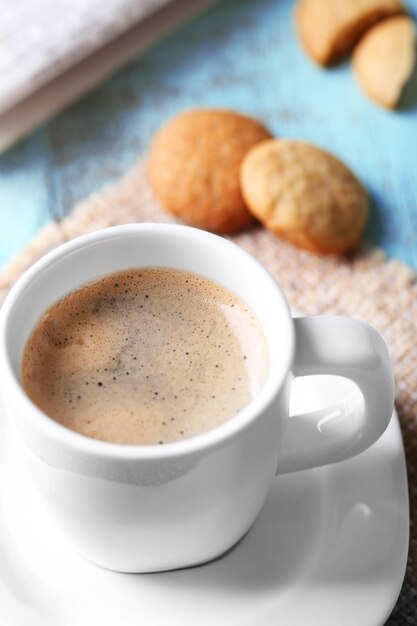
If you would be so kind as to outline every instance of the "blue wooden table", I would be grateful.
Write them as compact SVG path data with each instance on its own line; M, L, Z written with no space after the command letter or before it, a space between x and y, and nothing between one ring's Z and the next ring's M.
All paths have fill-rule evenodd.
M309 140L329 149L344 160L364 182L373 197L373 211L367 235L374 244L382 246L390 256L398 257L417 267L417 83L409 92L401 109L394 113L385 111L368 101L359 88L348 62L330 70L322 70L313 65L301 50L295 36L292 16L293 2L288 0L224 0L178 30L109 80L102 86L0 157L0 267L16 254L41 226L52 218L63 216L76 202L90 193L116 181L146 150L153 132L168 118L183 108L197 106L230 107L259 117L278 135Z

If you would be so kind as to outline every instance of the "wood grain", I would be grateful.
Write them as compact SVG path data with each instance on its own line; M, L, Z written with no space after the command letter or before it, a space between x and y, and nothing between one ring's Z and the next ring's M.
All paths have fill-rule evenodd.
M40 227L52 218L59 219L81 198L114 182L146 151L151 135L167 118L183 108L201 105L235 108L261 118L277 135L307 139L329 149L350 166L372 193L374 207L367 235L372 242L383 247L389 255L401 258L417 268L417 118L417 80L406 96L404 108L394 113L380 110L362 95L348 62L329 70L319 69L310 62L297 42L293 26L293 2L289 0L224 0L153 48L88 96L61 114L0 158L0 266L16 254Z

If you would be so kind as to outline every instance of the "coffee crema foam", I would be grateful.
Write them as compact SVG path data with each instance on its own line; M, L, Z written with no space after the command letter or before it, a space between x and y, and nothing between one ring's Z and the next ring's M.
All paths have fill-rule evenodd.
M164 444L192 437L220 425L243 409L259 391L265 381L268 362L266 342L261 326L250 308L235 295L218 284L195 274L162 268L136 268L110 275L81 287L54 304L44 313L25 346L22 364L22 383L31 400L49 416L69 429L96 439L127 444Z

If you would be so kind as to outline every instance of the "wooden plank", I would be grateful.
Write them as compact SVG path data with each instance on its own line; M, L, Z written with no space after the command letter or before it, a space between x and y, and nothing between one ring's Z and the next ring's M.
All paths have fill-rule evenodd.
M383 246L388 254L406 260L417 269L417 90L409 97L407 107L395 113L384 111L366 99L356 82L348 62L327 71L314 66L301 50L295 36L292 17L293 3L289 0L232 0L220 3L154 47L90 95L74 105L0 158L0 265L16 254L39 226L51 217L64 215L77 200L117 180L146 149L153 132L170 116L183 108L195 106L232 107L259 117L278 135L310 140L332 151L352 167L371 192L374 202L373 213L368 234L373 243Z

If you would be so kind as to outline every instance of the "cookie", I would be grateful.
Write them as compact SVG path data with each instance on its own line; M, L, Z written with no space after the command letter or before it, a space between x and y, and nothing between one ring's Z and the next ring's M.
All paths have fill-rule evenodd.
M353 56L353 66L359 82L365 93L373 100L384 107L392 109L398 104L403 88L413 73L415 62L415 28L413 20L406 16L397 16L383 21L368 31L355 49Z
M356 43L369 27L380 20L390 16L404 12L404 7L400 0L300 0L296 8L295 18L298 34L303 46L312 59L319 64L325 66L333 64L351 51Z
M272 232L283 237L296 246L315 252L326 254L337 254L347 252L357 245L361 237L368 215L368 197L363 187L347 167L332 155L319 148L305 142L274 139L262 142L249 151L242 164L240 175L242 191L245 199L253 214Z
M271 136L267 129L254 119L226 110L194 109L180 114L168 122L155 136L151 146L148 163L148 176L156 197L165 208L192 226L218 233L229 233L240 230L250 224L253 219L244 202L239 185L239 170L241 162L248 150L261 141Z

